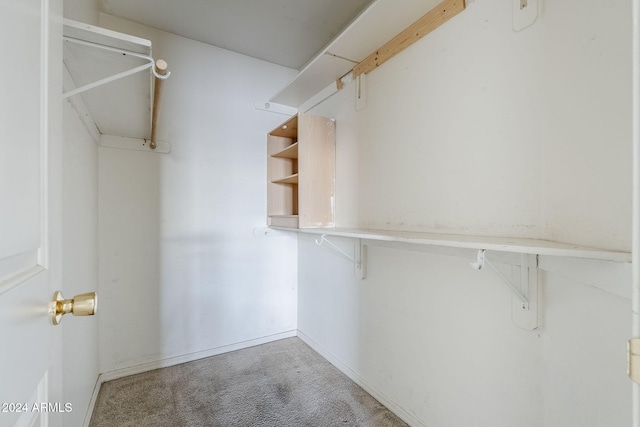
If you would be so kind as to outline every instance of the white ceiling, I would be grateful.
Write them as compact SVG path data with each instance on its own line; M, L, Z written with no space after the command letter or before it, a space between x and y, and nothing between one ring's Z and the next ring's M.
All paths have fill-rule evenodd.
M292 68L299 69L330 41L373 0L100 0L101 10L108 14L123 18L226 49Z

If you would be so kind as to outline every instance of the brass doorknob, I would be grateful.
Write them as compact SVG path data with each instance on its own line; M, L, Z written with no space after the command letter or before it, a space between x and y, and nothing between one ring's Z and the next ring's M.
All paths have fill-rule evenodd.
M53 325L58 325L61 321L63 315L71 313L75 316L87 316L94 315L97 309L97 296L95 292L86 293L78 295L66 301L60 291L56 291L50 304L50 314Z

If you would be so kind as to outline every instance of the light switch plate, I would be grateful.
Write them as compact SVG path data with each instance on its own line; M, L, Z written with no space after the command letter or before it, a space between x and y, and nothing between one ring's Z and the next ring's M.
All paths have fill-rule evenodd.
M512 0L512 4L513 22L512 27L514 31L520 31L532 25L537 20L538 14L538 6L539 0Z

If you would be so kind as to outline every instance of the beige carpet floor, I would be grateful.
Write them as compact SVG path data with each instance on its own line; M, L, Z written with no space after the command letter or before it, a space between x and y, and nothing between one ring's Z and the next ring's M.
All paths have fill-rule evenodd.
M399 427L407 425L298 338L289 338L283 340L106 382L101 387L90 425L92 427L152 427L211 426L234 427L256 426L267 427L321 427L326 426Z

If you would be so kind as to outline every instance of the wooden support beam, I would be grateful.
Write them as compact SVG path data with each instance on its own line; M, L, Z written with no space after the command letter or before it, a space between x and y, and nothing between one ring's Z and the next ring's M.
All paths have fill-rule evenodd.
M153 96L154 96L153 102L152 117L151 135L150 140L150 148L154 150L157 146L156 140L157 126L160 102L162 91L163 79L157 78L156 76ZM167 62L161 59L155 62L155 71L160 75L165 76L167 72L168 66Z
M357 78L359 75L368 73L381 65L453 17L465 9L465 0L444 0L430 11L362 61L353 70L353 79Z

